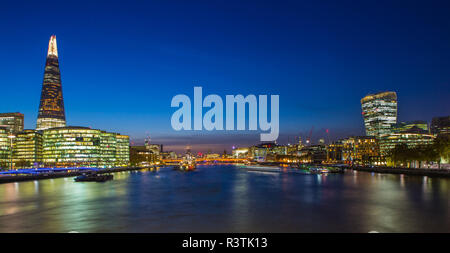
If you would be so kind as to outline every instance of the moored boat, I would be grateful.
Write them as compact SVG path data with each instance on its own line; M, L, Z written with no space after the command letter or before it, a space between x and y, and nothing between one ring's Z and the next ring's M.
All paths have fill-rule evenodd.
M179 170L184 171L192 171L196 169L196 164L195 160L188 159L184 159L184 160L180 162L179 169Z
M196 168L196 160L194 156L189 152L189 153L186 153L186 154L181 161L178 168L179 170L187 172L188 171L194 171Z
M75 181L78 182L103 182L108 181L113 179L113 175L109 174L99 174L101 175L94 173L83 173L83 174L74 178Z
M327 169L328 168L323 167L310 167L309 169L310 173L315 174L322 174L331 172Z

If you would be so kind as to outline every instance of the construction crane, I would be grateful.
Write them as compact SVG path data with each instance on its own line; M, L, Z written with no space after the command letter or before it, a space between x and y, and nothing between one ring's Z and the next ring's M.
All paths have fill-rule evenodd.
M330 129L326 129L327 139L328 146L330 143L329 130Z

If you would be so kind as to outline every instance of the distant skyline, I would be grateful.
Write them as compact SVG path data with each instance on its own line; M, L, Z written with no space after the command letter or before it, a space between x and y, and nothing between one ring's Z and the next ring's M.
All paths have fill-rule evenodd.
M175 109L170 107L171 98L179 93L193 96L193 86L202 86L205 95L214 93L223 96L230 94L280 94L280 143L296 142L299 135L305 140L313 126L313 142L321 138L328 140L325 130L329 128L329 140L364 134L360 99L368 94L384 91L396 91L398 98L398 121L426 120L429 124L432 117L450 115L450 3L446 1L409 2L390 1L314 1L314 3L295 1L202 1L198 2L174 1L170 3L163 1L142 2L100 1L15 2L4 3L0 12L0 25L3 35L0 45L2 57L0 64L0 79L3 97L0 101L0 112L20 112L25 114L25 128L35 129L49 37L56 34L67 125L84 126L130 135L133 144L143 144L143 140L148 134L154 143L164 144L165 149L179 151L188 143L196 151L231 152L231 146L245 146L259 143L259 132L233 132L205 131L177 132L171 129L170 118Z

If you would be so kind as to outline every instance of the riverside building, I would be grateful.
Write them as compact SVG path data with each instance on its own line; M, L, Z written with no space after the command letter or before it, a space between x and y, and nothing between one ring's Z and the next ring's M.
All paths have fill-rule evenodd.
M43 145L42 133L39 131L28 129L16 134L13 147L13 159L15 167L19 168L38 167L42 160L42 143Z
M427 145L431 145L435 139L434 135L430 134L425 122L417 121L412 123L408 123L398 124L393 128L391 133L385 134L380 137L379 140L381 155L388 156L390 151L400 144L406 144L409 148L413 148L418 146Z
M342 162L342 158L343 146L342 140L339 140L332 143L326 147L327 151L327 162L332 163L338 163Z
M59 66L58 55L56 40L56 36L52 35L50 39L48 49L44 74L40 103L36 128L38 130L42 130L50 128L66 126L65 111L62 90L62 86Z
M380 147L380 151L383 156L388 156L390 151L400 144L406 144L409 148L413 148L418 146L427 145L431 145L435 139L434 135L423 132L422 133L416 132L399 132L397 133L392 133L384 135L379 139Z
M414 132L429 133L429 130L427 122L423 121L413 121L411 122L404 122L398 123L392 126L392 132L403 132L407 131L411 132L416 131Z
M124 167L129 165L129 136L83 127L66 127L66 123L57 49L55 36L51 36L48 49L43 82L36 130L23 130L23 113L6 113L0 114L0 169L8 168L49 167L94 167L99 168Z
M381 135L390 133L391 129L391 126L397 123L397 96L395 92L383 92L369 95L361 99L362 113L363 116L366 134L367 136L371 136L380 137Z
M11 150L10 151L11 146L9 136L9 130L4 127L0 127L0 169L7 169L9 165L10 160L10 156Z
M16 145L19 149L16 153L17 161L25 160L46 167L89 167L104 168L129 166L129 138L128 136L85 127L71 126L66 126L65 112L59 63L56 36L52 35L50 39L48 49L43 82L37 122L36 128L37 132L30 132L23 133L21 138L18 138ZM33 148L33 144L36 145L33 158L31 150ZM28 162L22 163L26 165Z
M23 131L24 127L24 115L21 113L15 112L17 113L0 113L0 127L4 127L9 132L14 134Z
M439 134L450 134L450 116L445 116L447 117L436 117L432 119L431 126L431 130L432 134L438 135Z
M357 136L353 137L350 137L342 140L342 160L348 163L360 165L365 165L374 164L378 165L381 163L378 143L378 139L374 137L370 136Z
M91 167L104 168L128 166L129 162L129 137L127 136L95 129L84 127L62 127L48 129L43 131L42 161L45 166L52 167Z

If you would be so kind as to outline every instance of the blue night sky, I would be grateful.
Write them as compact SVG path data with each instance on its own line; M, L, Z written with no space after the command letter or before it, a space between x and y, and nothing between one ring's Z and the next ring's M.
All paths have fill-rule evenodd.
M202 86L204 95L269 94L280 94L280 143L293 142L295 136L306 137L314 125L313 141L325 136L325 129L329 129L331 140L351 135L364 134L359 100L367 94L388 90L397 91L399 106L399 121L422 120L431 121L431 117L450 115L450 7L448 1L273 1L139 1L105 2L84 1L7 1L0 9L1 52L0 75L2 94L0 112L21 112L25 114L25 128L35 128L48 41L53 33L57 37L67 122L71 125L87 126L130 135L135 144L142 143L145 136L150 135L154 143L163 143L167 149L177 150L190 143L194 150L212 151L229 150L232 144L239 146L259 143L259 132L177 132L171 129L170 118L175 109L170 107L171 98L178 94L188 94L193 101L193 86Z

